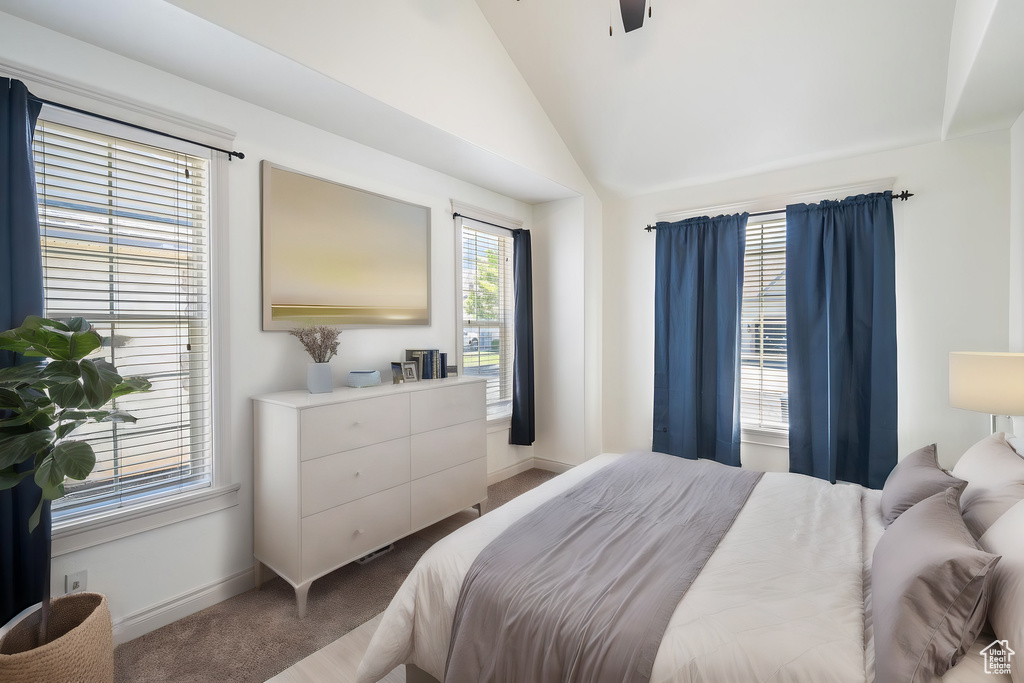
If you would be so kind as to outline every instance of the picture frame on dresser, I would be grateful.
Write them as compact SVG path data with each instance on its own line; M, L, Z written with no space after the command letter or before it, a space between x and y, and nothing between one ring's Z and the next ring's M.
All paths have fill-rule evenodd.
M403 375L404 382L418 382L419 380L417 362L415 361L403 361L402 363Z

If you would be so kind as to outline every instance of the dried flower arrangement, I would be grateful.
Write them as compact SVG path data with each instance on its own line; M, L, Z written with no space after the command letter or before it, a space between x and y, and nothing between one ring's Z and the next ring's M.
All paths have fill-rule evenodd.
M337 354L339 344L338 337L342 331L327 325L313 324L299 327L290 331L290 334L298 338L315 363L326 363Z

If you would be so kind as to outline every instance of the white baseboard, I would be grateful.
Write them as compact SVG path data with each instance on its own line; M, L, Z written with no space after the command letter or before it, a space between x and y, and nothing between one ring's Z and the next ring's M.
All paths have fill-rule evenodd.
M115 620L113 624L113 637L115 645L131 640L213 605L242 593L254 587L254 569L250 567L220 581L208 584L145 609Z
M531 469L534 467L534 458L528 458L520 462L496 471L488 473L487 484L489 486Z
M573 465L541 458L533 458L533 467L544 470L560 474L568 471L574 467Z

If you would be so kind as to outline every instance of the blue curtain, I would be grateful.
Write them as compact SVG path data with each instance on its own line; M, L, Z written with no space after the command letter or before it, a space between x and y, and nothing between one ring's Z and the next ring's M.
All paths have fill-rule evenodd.
M532 252L530 231L520 229L513 232L514 308L514 351L512 412L509 444L532 446L535 440L534 370L532 268Z
M740 465L739 390L739 326L747 214L696 218L674 223L657 223L655 315L655 368L653 450L692 459L705 458L736 466Z
M33 131L41 105L32 100L24 84L19 81L2 78L0 82L0 172L4 182L0 184L0 331L18 326L27 315L41 315L43 311L43 280L32 144ZM28 519L38 503L41 492L29 477L13 489L0 491L0 625L24 609L42 599L47 566L50 526L48 510L34 533L28 534ZM12 353L3 350L0 354L0 367L10 367L18 361Z
M831 481L842 480L880 489L897 460L896 306L894 229L891 191L808 205L787 206L787 291L789 431L790 470Z

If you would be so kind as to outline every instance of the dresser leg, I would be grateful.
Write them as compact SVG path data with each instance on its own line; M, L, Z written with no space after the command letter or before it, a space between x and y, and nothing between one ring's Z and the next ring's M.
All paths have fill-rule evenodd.
M482 508L482 502L480 502L476 504L471 507L474 507L478 513L478 517L483 515Z
M295 587L295 593L297 605L298 618L302 619L306 616L307 597L312 581L308 581Z

